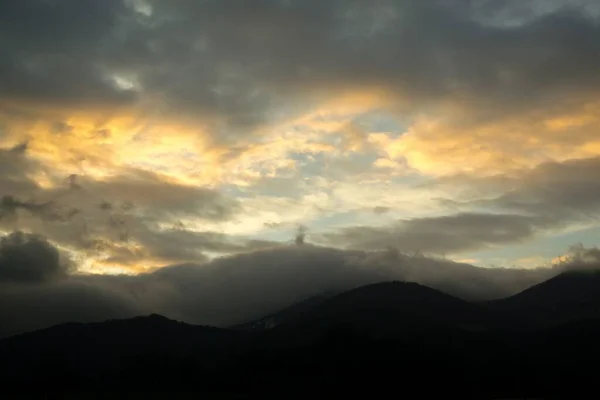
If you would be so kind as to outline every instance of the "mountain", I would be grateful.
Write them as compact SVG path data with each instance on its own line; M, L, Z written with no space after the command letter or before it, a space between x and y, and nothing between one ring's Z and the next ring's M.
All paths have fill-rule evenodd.
M508 315L526 316L542 310L563 309L572 313L586 300L595 305L598 275L578 275L564 274L503 301L475 305L415 283L391 282L364 286L343 293L312 298L253 323L244 324L236 330L191 325L156 315L88 324L72 323L0 340L0 372L4 392L33 393L41 397L61 398L66 394L73 398L143 395L150 392L156 397L173 398L183 392L206 398L286 398L366 396L373 397L392 392L399 397L520 398L575 398L578 392L594 388L595 368L589 366L600 356L600 318L584 319L552 326L540 325L526 329L506 329L511 326L521 327ZM267 327L267 320L276 321L275 326Z
M321 295L317 295L293 304L275 313L266 316L259 319L236 325L230 328L232 329L249 332L258 332L273 328L281 324L291 320L305 312L310 310L314 307L333 296L333 294L323 294Z
M227 362L244 340L242 333L217 328L189 325L154 314L149 316L87 324L69 323L30 333L17 335L0 341L0 372L7 382L22 383L34 379L39 383L50 387L63 384L62 380L76 384L93 386L117 379L150 377L160 374L163 381L175 380L190 360L194 360L195 371L214 368ZM126 370L125 376L120 375Z
M421 396L439 392L447 396L459 394L464 398L528 398L545 395L568 397L592 384L594 375L585 367L600 351L595 335L600 333L600 321L594 320L563 325L553 328L520 329L510 314L465 301L414 283L388 282L365 286L323 299L313 300L292 309L292 313L284 312L275 315L289 317L279 320L279 325L259 331L251 364L253 373L269 382L275 381L292 386L298 383L289 376L301 376L303 385L322 384L333 390L343 390L353 393L362 391L365 387L374 392L383 387L390 387L403 393L417 393Z
M492 310L507 313L520 320L523 324L547 326L581 320L600 318L600 271L569 271L556 276L546 281L536 285L508 298L487 302L487 306Z
M463 330L476 332L509 325L508 319L498 312L465 301L416 283L402 282L385 282L360 287L334 296L317 298L296 305L277 314L273 317L262 319L250 326L265 326L264 321L277 322L269 330L281 335L299 336L310 339L336 329L342 329L368 335L381 336L427 332L433 330Z

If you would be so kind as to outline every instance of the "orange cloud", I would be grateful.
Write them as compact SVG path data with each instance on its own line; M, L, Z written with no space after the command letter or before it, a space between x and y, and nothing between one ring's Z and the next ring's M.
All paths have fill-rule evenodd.
M348 128L351 119L360 113L386 103L389 97L384 91L373 89L348 90L318 104L305 114L273 125L258 127L256 132L242 135L233 146L214 139L218 133L214 122L170 115L151 114L148 110L131 108L119 111L102 109L72 110L24 105L11 108L20 112L0 114L0 122L6 127L0 145L8 147L29 140L29 155L44 165L44 171L36 172L35 179L47 186L51 186L52 182L74 173L84 174L96 180L119 174L125 168L135 168L159 171L164 176L183 184L213 186L225 183L250 184L261 177L275 176L281 171L294 170L294 161L288 156L292 153L332 153L342 150L360 150L360 134ZM334 139L322 136L326 134L348 138L341 147Z
M451 111L434 115L426 115L416 119L404 135L398 138L380 135L371 138L392 160L406 159L409 165L423 173L436 176L463 173L482 175L490 175L528 168L550 161L561 161L600 155L600 137L596 131L600 126L600 101L592 104L585 104L574 110L565 110L559 114L536 111L513 115L493 120L486 119L482 122L477 121L476 115L471 116L471 110L454 107Z

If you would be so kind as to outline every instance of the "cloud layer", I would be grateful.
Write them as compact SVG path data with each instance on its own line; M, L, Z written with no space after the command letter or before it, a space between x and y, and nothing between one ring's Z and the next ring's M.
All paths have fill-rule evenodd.
M21 232L14 232L0 240L0 282L43 282L67 275L71 266L67 259L62 261L58 250L54 247L44 238L39 236L26 234Z
M33 250L31 242L20 241L12 244L11 251L17 254L27 253L28 264L20 264L18 269L2 261L0 295L3 306L0 312L0 322L5 335L71 321L94 321L152 313L158 313L191 323L227 326L257 318L312 296L346 290L365 284L391 280L402 280L418 282L469 300L479 300L503 297L515 293L552 276L567 267L533 269L487 269L461 263L404 254L393 249L374 252L340 250L309 245L295 245L243 253L239 255L222 258L203 264L185 264L166 267L151 273L143 273L135 276L75 275L50 276L48 269L57 267L46 257L48 249L56 256L57 250L43 246ZM590 256L597 265L597 250L578 249L576 259L590 264ZM563 263L568 266L573 265L573 259L564 258ZM35 281L31 279L33 271L38 271Z
M373 1L267 0L169 0L33 0L0 2L0 278L12 320L24 321L18 313L51 296L47 304L88 304L92 312L68 311L39 321L132 314L148 310L165 313L194 322L224 324L271 310L319 291L385 279L410 279L465 296L504 295L524 287L554 270L487 270L452 262L463 260L480 265L518 266L523 258L544 265L575 241L593 245L600 225L598 173L600 169L599 31L600 7L592 0ZM437 260L407 254L437 256ZM254 294L265 293L264 302Z

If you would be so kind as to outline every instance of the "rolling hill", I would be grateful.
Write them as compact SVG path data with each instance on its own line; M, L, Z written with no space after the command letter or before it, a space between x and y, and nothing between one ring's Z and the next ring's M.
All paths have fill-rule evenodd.
M546 281L536 285L508 298L487 302L486 304L490 309L512 315L526 325L539 326L547 326L587 319L600 318L600 271L570 271L556 276Z
M31 391L40 395L70 393L77 397L84 393L163 393L171 399L175 393L188 392L212 398L284 397L378 395L391 391L410 397L436 395L484 398L573 397L575 393L593 388L596 370L591 366L600 354L600 319L597 314L599 274L568 273L558 276L509 298L483 304L470 303L416 283L386 282L360 287L343 293L312 298L264 318L229 329L189 325L156 315L88 324L71 323L0 340L0 370L5 390ZM520 324L527 319L535 319L535 324Z
M340 326L376 335L400 334L427 331L433 329L460 329L472 331L479 331L499 327L503 321L500 314L419 284L404 282L384 282L361 287L333 296L311 300L300 304L276 315L276 325L272 326L273 331L309 331L318 332Z

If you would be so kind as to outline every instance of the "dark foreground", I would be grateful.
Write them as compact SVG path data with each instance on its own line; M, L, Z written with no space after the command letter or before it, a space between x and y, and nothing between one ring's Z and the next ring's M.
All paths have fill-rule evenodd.
M587 398L597 391L598 363L600 359L600 320L596 314L600 309L600 284L582 295L582 290L569 291L557 307L554 285L569 287L575 283L568 279L524 293L519 298L486 304L471 304L425 287L414 284L393 283L373 285L311 303L303 309L271 316L274 327L266 329L263 323L249 324L229 330L189 325L154 315L127 320L90 324L68 324L0 341L0 372L3 394L20 397L31 395L40 398L104 398L108 396L158 398L308 398L357 396L407 398L434 396L441 398L564 398L568 399Z

